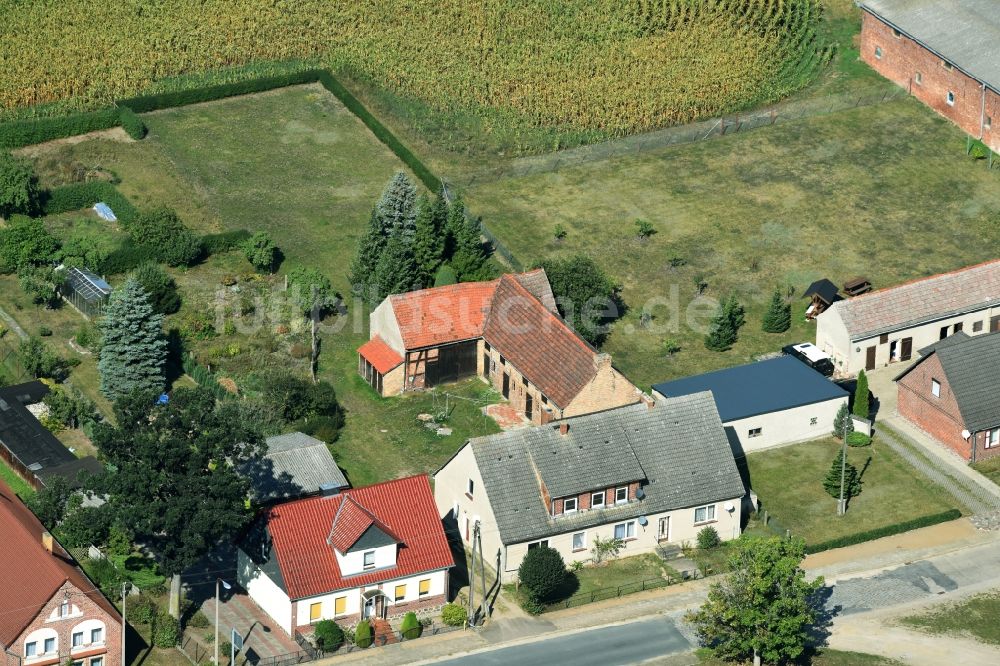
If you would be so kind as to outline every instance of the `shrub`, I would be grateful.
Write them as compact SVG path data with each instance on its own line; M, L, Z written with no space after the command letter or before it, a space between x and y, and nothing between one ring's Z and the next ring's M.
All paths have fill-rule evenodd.
M57 256L58 242L45 228L41 220L20 215L14 215L0 231L0 272L10 273L25 265L35 265L48 262Z
M123 227L132 223L137 215L136 209L111 183L104 181L90 181L92 182L73 183L54 188L43 193L41 200L42 212L46 215L50 215L89 208L99 202L104 202L110 207Z
M634 223L637 229L638 238L643 240L647 239L657 232L656 230L650 222L642 219L636 219Z
M457 277L455 271L449 265L444 264L436 272L434 280L434 286L436 287L452 285L457 283Z
M540 601L546 600L560 588L565 581L567 573L565 564L560 554L556 550L549 547L537 547L529 550L522 561L518 571L521 583Z
M374 635L371 625L365 620L361 620L355 628L355 639L354 643L360 648L367 648L371 646L373 641Z
M599 564L608 558L616 558L624 546L624 540L617 538L601 539L598 535L594 539L591 551L592 560L595 564Z
M178 620L166 612L162 612L157 613L153 627L152 636L152 642L156 647L165 648L172 648L176 646L178 642L180 634L180 628Z
M144 595L136 595L138 596L129 597L126 603L126 613L128 621L133 624L141 624L148 625L153 623L158 613L158 608L155 602L150 598ZM192 623L191 626L197 626Z
M520 603L521 609L531 615L536 616L544 612L545 606L531 590L525 589L521 596Z
M400 631L405 639L413 639L418 638L421 634L423 627L417 618L415 613L411 611L405 614L401 624Z
M722 543L718 533L714 527L710 525L700 530L697 535L697 544L699 549L706 550L714 549Z
M124 579L120 573L109 559L95 559L88 561L86 572L98 587L107 594L114 595L117 590L119 594Z
M332 651L338 648L344 641L344 633L340 626L331 620L322 620L315 625L314 634L317 645L321 650L328 651Z
M204 628L209 627L210 623L206 615L201 610L197 610L190 618L187 622L187 626L194 628Z
M554 231L554 239L562 241L567 235L567 231L562 224L556 224Z
M871 438L864 433L855 431L848 434L847 440L847 444L852 447L863 447L871 444Z
M871 530L847 535L834 539L814 544L806 544L805 553L810 554L836 548L844 547L872 540L906 532L916 529L954 520L962 517L961 511L957 509L950 510L917 518L912 520L885 526Z
M972 158L978 160L985 159L987 156L987 150L983 144L977 142L970 148L969 154Z
M94 326L85 324L79 327L74 337L77 344L83 348L94 352L100 343L100 335L98 331Z
M133 272L132 276L139 284L149 297L149 301L155 311L162 314L174 314L180 309L181 301L176 282L162 267L155 263L149 262L141 265Z
M55 117L37 118L0 124L0 148L14 148L110 128L117 126L121 120L118 109L110 108L92 112Z
M213 234L207 234L201 237L201 241L206 253L211 254L216 254L234 250L238 248L251 237L251 233L244 229L241 229Z
M75 548L104 543L107 538L110 526L110 517L108 512L100 507L80 507L66 517L57 529L60 542L68 548Z
M134 97L117 101L119 105L130 109L137 114L156 110L221 99L228 97L247 94L300 84L313 83L317 80L318 70L304 70L267 77L261 77L215 85Z
M465 607L455 603L448 603L441 609L441 618L443 623L448 626L462 626L466 623L468 615Z
M117 248L106 255L100 263L92 268L99 273L106 275L120 275L136 269L140 266L147 263L154 263L158 261L157 252L151 247L138 245L127 239Z
M136 113L127 107L121 107L119 117L120 123L123 128L130 137L135 140L140 140L145 137L147 130L146 126Z
M31 162L24 158L16 157L9 153L0 151L0 216L8 217L13 213L33 214L37 209L39 198L38 182Z
M159 208L140 213L133 222L123 225L132 241L137 245L150 248L157 260L172 266L189 266L196 262L204 252L200 239L185 226L173 210L166 208Z
M39 336L44 337L49 337L53 335L52 329L44 325L39 327Z
M264 273L269 273L273 271L278 261L279 250L274 244L269 234L265 232L257 232L250 238L244 241L241 246L246 258L257 271Z

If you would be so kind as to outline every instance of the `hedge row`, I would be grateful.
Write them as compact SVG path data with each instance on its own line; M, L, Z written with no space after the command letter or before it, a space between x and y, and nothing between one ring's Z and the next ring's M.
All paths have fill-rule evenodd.
M328 71L324 70L318 73L318 81L346 107L362 121L379 140L389 148L402 161L406 164L429 190L437 192L441 185L440 180L387 128L355 97Z
M216 254L233 250L238 248L242 243L250 238L252 234L245 228L236 230L213 234L209 234L202 236L202 244L207 254Z
M199 88L141 96L116 101L120 107L125 107L136 113L142 113L220 99L235 96L260 92L290 86L317 82L322 70L306 70L275 76L258 78Z
M138 212L128 199L121 194L114 185L105 181L92 181L81 183L75 183L54 188L45 192L42 199L41 206L43 215L50 215L89 208L99 202L107 203L120 221L125 225L133 222Z
M55 117L38 118L11 122L0 124L0 148L10 149L114 127L120 125L120 113L116 107L92 112Z
M135 244L129 240L124 240L120 246L108 254L94 269L101 275L119 275L127 273L146 263L158 263L155 248Z
M944 512L925 516L908 521L894 524L863 532L859 532L816 544L807 544L805 550L807 554L815 553L836 548L844 547L906 532L916 529L954 520L960 518L963 514L957 509L951 509Z

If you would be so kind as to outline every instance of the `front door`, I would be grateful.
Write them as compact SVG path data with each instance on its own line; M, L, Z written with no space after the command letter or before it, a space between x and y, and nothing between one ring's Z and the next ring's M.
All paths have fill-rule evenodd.
M525 407L524 414L526 418L530 421L533 417L533 398L530 393L525 395Z
M901 352L900 359L903 361L908 361L912 356L912 338L904 338L901 342Z
M375 613L375 609L376 597L368 598L364 603L362 613L362 619L366 620L371 618Z
M657 540L665 541L669 541L670 521L669 516L659 518Z
M866 364L865 369L869 371L875 369L876 346L871 346L867 348Z

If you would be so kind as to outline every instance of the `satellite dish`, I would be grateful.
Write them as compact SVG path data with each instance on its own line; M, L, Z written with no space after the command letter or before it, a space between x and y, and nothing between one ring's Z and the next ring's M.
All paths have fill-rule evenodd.
M645 527L648 523L648 520L646 516L641 516L638 518L638 522L640 525Z
M734 503L728 502L724 505L725 510L728 512L733 512L735 509Z
M635 497L640 500L644 498L645 494L644 489L640 488L636 490L636 492Z
M966 440L970 438L971 434L968 430L964 429L963 429L961 433L962 438Z

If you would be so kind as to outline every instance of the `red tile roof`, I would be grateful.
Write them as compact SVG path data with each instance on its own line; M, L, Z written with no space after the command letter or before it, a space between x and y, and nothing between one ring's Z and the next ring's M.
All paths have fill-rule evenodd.
M0 645L11 645L64 583L68 581L78 589L71 594L89 597L117 621L121 617L115 608L86 576L73 559L58 543L54 541L54 552L50 554L42 545L41 536L46 529L6 484L0 481L0 576L0 587L3 591L0 606Z
M376 371L383 375L398 366L403 362L403 358L383 340L377 335L357 349L358 353L370 363L374 367Z
M601 360L600 356L590 345L568 328L561 318L551 312L513 276L505 275L499 281L483 336L497 351L546 396L561 408L565 408L597 373Z
M486 282L470 282L427 289L389 296L402 338L404 347L408 350L416 349L476 338L482 335L483 327L497 284L497 280Z
M267 523L284 583L290 598L297 599L451 567L455 564L435 504L427 475L423 474L346 491L334 496L308 498L275 506L268 512ZM355 504L400 541L395 567L345 577L341 574L333 548L328 542L333 526L341 506L347 500ZM350 519L351 532L357 531L356 515Z
M387 527L379 521L367 510L350 497L346 497L341 503L334 521L328 540L340 553L345 553L354 546L365 532L374 525L393 538L398 540Z

